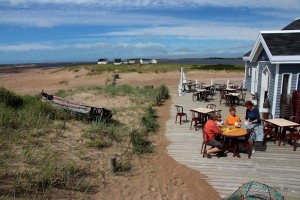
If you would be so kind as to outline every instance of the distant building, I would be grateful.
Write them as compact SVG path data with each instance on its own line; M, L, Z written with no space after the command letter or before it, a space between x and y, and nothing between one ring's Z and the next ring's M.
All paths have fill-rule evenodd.
M140 59L139 63L140 61L140 64L157 64L157 60L153 59Z
M157 60L153 59L151 59L150 62L152 64L157 64L158 63Z
M129 59L128 62L128 64L135 64L136 62L136 60L134 59Z
M114 65L121 65L122 64L122 60L120 59L114 59Z
M108 64L108 60L106 59L98 59L98 64Z

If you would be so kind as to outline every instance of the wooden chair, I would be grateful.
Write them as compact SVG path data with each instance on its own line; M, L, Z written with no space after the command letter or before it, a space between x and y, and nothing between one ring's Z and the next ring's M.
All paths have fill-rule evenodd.
M265 121L263 123L263 130L264 136L263 140L263 144L264 146L268 137L269 135L271 139L273 136L274 138L274 145L276 142L277 134L275 130L274 131L275 127L273 124L272 124ZM266 120L269 119L273 119L273 117L272 113L268 112L266 112L262 114L262 119Z
M207 104L207 108L215 110L216 109L216 105L214 104Z
M296 151L297 147L297 142L300 138L299 129L296 128L298 127L291 127L293 128L288 128L285 130L289 132L287 133L286 133L283 143L283 145L285 145L287 141L291 141L293 145L293 150ZM294 122L296 123L300 123L300 116L291 116L289 120Z
M186 122L187 120L187 115L184 111L183 113L183 107L178 105L175 105L177 111L176 115L176 119L175 123L177 123L177 117L181 118L180 119L180 126L182 122L182 117L185 116L186 118Z
M196 112L192 110L190 110L191 114L191 118L190 129L191 129L193 124L195 130L196 132L197 130L197 125L203 122L202 121L202 120L200 116L197 116L197 112ZM193 121L194 122L194 126L193 123Z

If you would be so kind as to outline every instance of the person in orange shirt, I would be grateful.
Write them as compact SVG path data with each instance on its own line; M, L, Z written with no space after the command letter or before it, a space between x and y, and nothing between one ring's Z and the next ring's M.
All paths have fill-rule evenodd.
M236 111L235 107L230 107L229 110L230 114L227 116L226 123L228 125L235 125L236 122L239 124L241 121L239 117L238 116L237 114L236 116Z

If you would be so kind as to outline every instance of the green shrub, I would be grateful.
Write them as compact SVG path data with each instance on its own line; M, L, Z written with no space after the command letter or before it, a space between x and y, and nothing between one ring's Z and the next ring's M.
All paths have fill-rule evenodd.
M146 133L153 132L155 132L159 127L159 123L157 121L157 117L156 112L152 107L148 107L146 110L145 114L144 115L141 120L142 126Z
M138 154L151 153L153 152L153 148L150 142L148 141L146 136L145 133L135 130L130 133L130 137L133 149L133 153Z
M18 95L13 92L6 89L4 87L0 87L0 104L4 104L5 105L13 108L17 108L23 105L23 99Z

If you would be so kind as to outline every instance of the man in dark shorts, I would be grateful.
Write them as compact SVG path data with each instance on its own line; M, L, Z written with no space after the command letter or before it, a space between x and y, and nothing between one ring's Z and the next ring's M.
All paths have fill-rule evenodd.
M220 137L221 130L218 127L216 123L217 119L218 121L218 117L215 113L211 113L208 117L208 121L206 123L204 127L204 130L207 134L207 138L208 144L212 146L213 148L208 150L204 152L204 156L208 158L211 158L211 153L218 153L223 152L224 148L222 144L218 141Z

